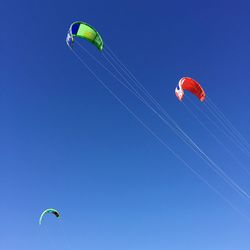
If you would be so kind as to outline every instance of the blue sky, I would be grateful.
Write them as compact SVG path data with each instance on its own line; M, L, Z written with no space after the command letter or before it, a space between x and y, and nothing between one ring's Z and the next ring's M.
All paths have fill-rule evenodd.
M234 163L226 153L175 98L174 89L180 77L188 75L198 80L206 90L207 94L250 142L250 124L248 91L250 75L249 33L250 5L248 1L157 1L152 2L134 1L45 1L5 1L1 6L1 50L0 115L0 188L1 206L0 249L21 250L37 249L142 250L247 250L250 244L249 222L214 193L153 137L110 95L76 59L66 46L65 39L69 24L76 20L86 21L98 29L104 40L135 75L189 135L231 176L246 190L250 191L249 176ZM224 195L242 212L249 216L249 202L240 197L218 177L167 128L121 86L93 63L89 62L103 80L153 129L196 170ZM206 120L198 111L194 110L201 119L249 169L249 160ZM39 214L47 207L54 207L62 213L60 222L48 216L45 227L38 227ZM87 48L98 57L95 48L82 41ZM191 102L186 101L187 105L192 108Z

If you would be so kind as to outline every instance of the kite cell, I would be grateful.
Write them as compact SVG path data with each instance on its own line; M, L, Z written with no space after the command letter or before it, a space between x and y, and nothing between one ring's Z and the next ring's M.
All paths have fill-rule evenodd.
M202 102L204 101L206 96L205 92L199 83L193 79L188 77L185 77L181 78L175 90L175 93L180 102L182 100L184 96L184 91L188 91L192 93L194 95Z
M103 41L99 33L93 27L86 23L79 21L72 23L69 29L66 40L67 45L71 48L73 48L74 40L75 42L75 37L77 37L85 39L90 42L95 46L97 47L99 51L102 51L104 46Z
M52 208L44 210L40 216L39 221L39 225L43 224L42 223L43 218L47 213L51 213L54 214L58 219L60 216L60 215L57 210L56 210Z

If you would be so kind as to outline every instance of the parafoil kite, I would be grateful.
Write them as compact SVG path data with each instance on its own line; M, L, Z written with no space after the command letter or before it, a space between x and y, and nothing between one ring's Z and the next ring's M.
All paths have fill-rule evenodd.
M78 21L72 23L69 29L66 40L67 45L71 48L73 48L74 40L75 42L75 37L83 38L87 40L97 47L100 50L98 51L102 51L103 49L104 44L102 39L99 33L93 27L86 23L84 22Z
M193 94L202 102L204 101L206 96L205 92L199 83L193 79L188 77L185 77L181 78L175 90L175 93L180 102L182 100L184 96L184 90L186 90L192 93Z
M48 213L52 213L53 214L58 218L60 217L60 215L58 211L52 208L44 210L40 216L39 221L39 225L41 225L44 215Z

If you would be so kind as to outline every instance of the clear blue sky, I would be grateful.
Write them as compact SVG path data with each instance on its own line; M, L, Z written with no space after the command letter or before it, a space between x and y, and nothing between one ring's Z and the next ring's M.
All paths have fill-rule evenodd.
M243 172L193 119L175 97L174 89L180 77L188 75L202 83L210 97L250 142L249 88L250 70L250 34L249 30L250 16L250 1L117 1L113 0L99 1L24 1L12 0L1 3L1 27L0 136L0 212L1 216L0 231L0 248L6 250L53 250L57 249L122 250L248 250L250 245L250 223L232 209L151 136L131 115L108 94L70 52L65 43L66 34L70 23L76 20L86 21L96 27L106 42L175 119L230 176L234 177L241 186L250 192L249 175ZM104 73L100 73L102 78L154 129L203 176L219 190L243 212L249 216L249 202L245 201L210 171L199 158L180 142L178 138L122 88ZM63 216L59 223L53 218L46 218L46 228L38 226L39 214L47 207L55 207ZM218 133L221 138L249 169L249 159L245 157ZM95 53L95 48L85 45L90 49Z

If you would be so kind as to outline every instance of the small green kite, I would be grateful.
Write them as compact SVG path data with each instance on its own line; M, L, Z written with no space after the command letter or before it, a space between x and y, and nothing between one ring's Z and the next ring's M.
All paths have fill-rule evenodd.
M43 218L45 214L50 213L54 214L58 219L60 216L59 212L56 210L52 208L44 210L40 216L39 221L39 225L43 224L42 223Z

